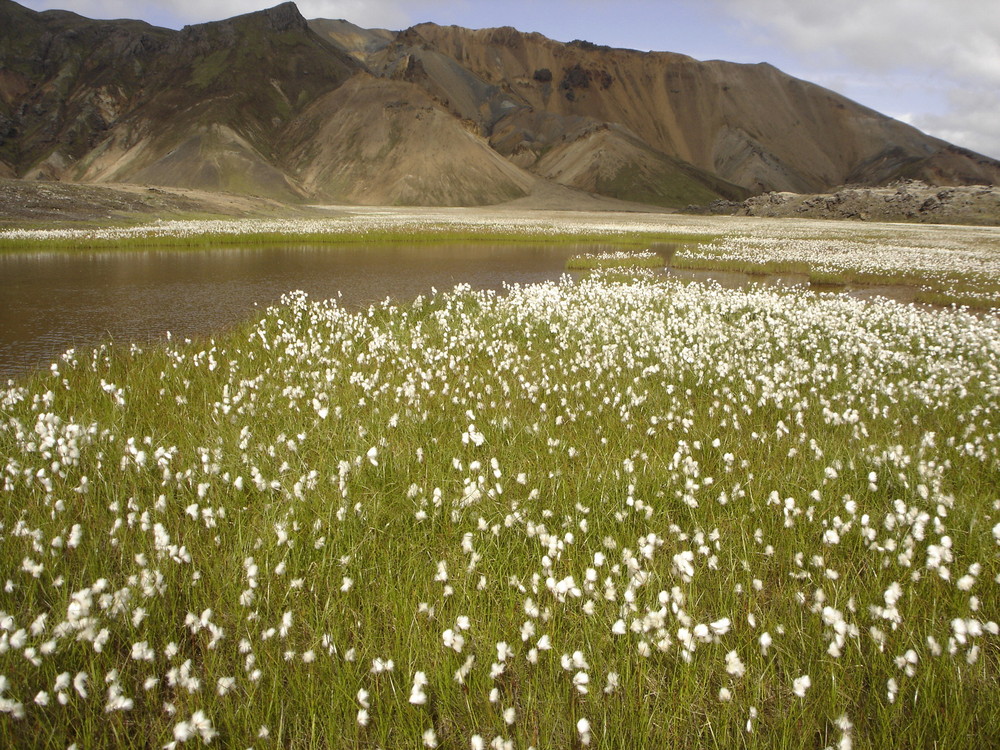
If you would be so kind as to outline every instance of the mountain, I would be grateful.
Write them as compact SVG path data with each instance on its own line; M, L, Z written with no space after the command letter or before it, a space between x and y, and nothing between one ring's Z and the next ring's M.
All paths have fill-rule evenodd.
M525 34L510 28L478 30L422 24L411 30L411 47L425 46L432 54L443 54L504 93L508 99L536 110L566 117L586 117L623 126L654 149L756 192L776 190L821 191L849 182L881 183L904 177L929 178L937 182L995 182L999 163L946 143L813 84L793 78L767 64L745 65L718 61L700 62L680 54L613 49L582 42L560 44L537 34ZM533 140L535 133L527 133L524 147L535 150L547 140Z
M285 162L307 193L320 198L367 204L413 205L476 205L498 203L525 195L535 179L498 154L480 137L468 131L461 122L436 105L426 93L411 84L362 74L316 100L290 125L285 134L289 149Z
M399 32L361 28L343 20L305 20L292 3L222 21L169 30L136 21L96 21L63 11L34 12L8 0L0 0L0 176L99 183L133 182L251 194L280 200L422 205L472 205L502 202L557 188L664 206L742 199L766 191L823 192L844 184L881 185L905 177L942 185L1000 182L1000 163L931 137L822 88L786 75L771 66L698 61L680 54L613 49L582 42L562 43L510 28L475 30L424 24Z
M0 157L21 177L91 182L134 181L165 185L242 192L287 199L303 198L302 190L286 173L275 155L287 123L317 97L341 85L361 68L348 54L316 37L291 3L222 22L190 26L177 32L128 21L91 21L66 12L36 13L0 0L0 60L7 84L0 95L7 132L0 150Z

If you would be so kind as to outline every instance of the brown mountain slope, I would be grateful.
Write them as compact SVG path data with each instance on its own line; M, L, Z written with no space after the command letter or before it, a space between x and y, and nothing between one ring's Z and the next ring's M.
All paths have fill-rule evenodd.
M535 180L491 149L483 139L463 127L459 121L435 104L422 90L412 84L359 74L345 85L315 101L290 127L285 136L291 147L286 160L307 192L320 198L366 204L443 205L476 205L496 203L525 195Z
M161 85L152 88L154 93L116 127L108 140L88 156L71 175L79 180L141 181L174 186L243 192L289 200L305 196L274 159L285 126L314 99L340 85L360 67L353 59L316 37L291 2L273 9L220 22L184 28L170 43L160 71Z
M147 76L151 75L173 32L136 21L94 21L63 11L36 13L7 0L0 0L0 160L18 175L48 178L60 176L64 169L101 142L112 124L135 104Z
M422 24L412 30L426 46L445 54L515 100L537 110L622 124L655 150L680 159L752 190L823 190L858 177L877 183L893 180L914 169L936 174L939 181L960 183L1000 181L1000 163L956 148L820 87L793 78L768 65L742 65L717 61L701 62L674 53L644 53L579 43L561 44L537 34L525 34L509 28L477 30Z
M203 125L196 117L186 121L178 121L170 132L156 133L155 122L140 120L123 125L113 131L111 137L89 154L75 167L67 171L68 177L80 182L136 182L167 186L243 193L289 201L302 198L305 194L282 170L230 126L216 122Z
M560 184L622 200L665 206L709 203L721 195L735 199L745 197L747 192L690 165L657 152L621 127L602 124L580 133L574 138L559 142L546 151L532 167L533 172Z
M16 138L9 149L15 171L29 178L65 178L86 181L142 181L165 185L245 192L287 200L302 198L302 192L274 161L275 146L289 121L316 97L339 86L361 67L355 60L314 34L292 3L220 22L190 26L176 32L133 22L96 22L66 13L34 13L2 0L0 7L20 33L4 35L0 53L5 68L19 51L10 40L23 39L42 52L14 71L29 83L12 106Z
M528 107L503 87L489 83L462 66L460 62L428 46L416 30L403 31L387 44L384 37L362 37L341 22L313 22L309 22L314 30L324 30L331 39L353 53L377 75L414 84L470 128L489 138L490 145L517 165L563 185L624 200L645 202L663 206L679 206L722 198L743 199L748 191L655 150L619 125L610 126L591 117L558 114ZM542 153L549 154L548 166L538 160Z
M364 65L371 55L386 47L396 39L397 32L381 29L365 29L345 20L319 19L313 19L308 22L310 28L321 37L342 49Z
M425 24L400 32L362 29L346 21L305 20L292 3L222 21L171 31L136 21L94 21L61 11L37 13L8 0L0 0L0 176L104 182L131 181L260 195L285 201L317 200L464 205L505 201L546 186L668 206L738 199L763 190L820 191L851 181L875 186L905 176L939 184L1000 182L1000 163L939 141L824 89L790 77L769 66L696 61L683 55L611 49L580 42L564 44L508 28L475 31Z

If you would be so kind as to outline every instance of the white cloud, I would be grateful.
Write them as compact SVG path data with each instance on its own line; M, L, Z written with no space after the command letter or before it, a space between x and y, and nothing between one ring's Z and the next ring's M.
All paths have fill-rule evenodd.
M995 0L958 0L951 2L936 0L841 0L835 4L822 0L714 0L730 15L764 37L804 56L812 56L827 62L849 62L865 69L884 70L911 68L946 70L956 75L985 77L1000 84L1000 14Z
M947 114L926 113L914 115L912 124L923 131L947 141L960 145L982 154L1000 158L1000 102L994 92L987 92L972 90L956 90L950 95L951 107Z
M810 79L880 75L887 86L908 86L914 99L926 93L931 107L911 112L914 125L943 139L1000 158L1000 137L997 125L1000 112L1000 12L996 0L843 0L833 4L826 0L712 0L724 13L737 20L743 32L762 45L792 55L801 63L803 74ZM948 91L944 110L937 109L942 88Z

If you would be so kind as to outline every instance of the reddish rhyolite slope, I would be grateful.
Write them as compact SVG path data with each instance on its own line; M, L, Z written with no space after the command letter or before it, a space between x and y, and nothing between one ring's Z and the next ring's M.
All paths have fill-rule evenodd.
M7 0L0 0L0 176L104 182L127 181L240 192L280 198L372 203L465 205L501 202L528 194L543 184L671 207L767 190L821 191L845 183L881 184L902 177L917 177L940 185L999 181L1000 163L944 143L824 89L790 77L769 66L696 61L683 55L610 49L579 42L564 44L508 28L476 31L424 24L402 32L362 29L345 21L306 21L292 3L231 19L172 31L135 21L94 21L61 11L36 13Z

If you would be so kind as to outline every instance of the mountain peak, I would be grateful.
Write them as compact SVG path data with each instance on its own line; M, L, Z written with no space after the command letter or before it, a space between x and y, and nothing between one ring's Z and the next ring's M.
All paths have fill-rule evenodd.
M292 1L234 18L172 31L130 21L91 21L64 14L36 14L9 0L0 0L0 175L85 181L128 181L235 191L281 198L452 204L496 202L544 183L631 201L677 206L768 191L823 192L851 181L873 186L907 176L938 184L1000 183L1000 162L946 144L771 66L699 61L677 53L619 50L581 41L564 43L509 27L473 30L424 22L402 32L360 28L346 21L306 20Z
M225 20L185 26L181 31L189 32L199 29L215 27L232 28L241 28L251 25L265 28L278 33L289 31L308 31L308 23L294 2L288 1L270 8L239 15Z
M288 1L260 12L274 31L303 30L308 29L308 22L301 14L295 3Z

